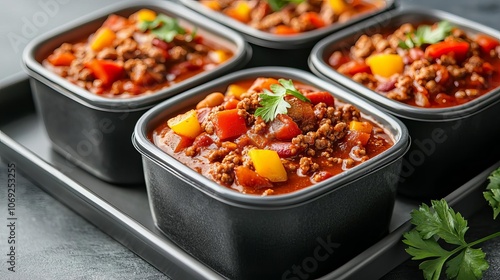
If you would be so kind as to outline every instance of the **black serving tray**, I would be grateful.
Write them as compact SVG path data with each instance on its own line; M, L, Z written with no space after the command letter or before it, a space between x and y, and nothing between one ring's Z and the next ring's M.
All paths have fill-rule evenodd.
M171 278L178 279L225 279L223 277L179 248L156 228L153 222L144 185L129 186L125 187L111 184L102 181L70 163L68 159L54 152L41 120L36 113L32 100L29 82L24 74L18 74L0 82L0 155L2 159L15 162L19 169L39 187L66 205ZM404 244L400 241L403 233L410 229L409 219L411 210L417 207L423 201L398 197L395 206L388 235L378 242L346 263L330 272L320 279L378 279L410 257L404 251ZM482 195L488 175L500 165L500 161L479 174L470 174L470 181L456 188L453 192L446 196L447 201L467 218L486 204Z

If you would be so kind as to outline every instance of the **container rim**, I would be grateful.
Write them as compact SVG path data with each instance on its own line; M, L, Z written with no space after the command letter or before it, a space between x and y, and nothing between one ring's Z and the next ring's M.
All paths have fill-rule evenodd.
M218 23L209 20L178 4L166 1L152 0L147 0L139 2L127 0L119 3L115 3L99 9L93 13L86 15L38 36L29 42L22 54L23 68L30 76L49 86L57 89L62 94L86 106L114 111L137 110L149 107L166 98L189 88L191 84L197 80L206 80L217 76L237 66L246 64L250 59L252 52L250 45L244 41L243 37L232 30ZM234 45L235 53L229 60L211 69L184 80L174 85L159 90L153 93L129 98L107 98L92 93L72 83L47 69L35 59L37 51L45 44L61 35L77 30L83 26L101 20L111 14L127 10L146 8L165 11L192 24L200 27L207 33L217 38L224 39Z
M382 8L374 11L362 14L343 23L335 23L330 25L330 26L302 33L292 36L281 36L266 32L250 27L243 23L233 19L220 13L209 9L205 7L197 1L191 0L179 0L182 4L199 13L226 26L230 27L242 34L247 41L256 45L276 49L294 49L311 45L317 40L333 32L340 30L353 24L395 8L396 6L396 0L384 0L385 4Z
M431 17L449 21L455 25L469 29L492 36L500 40L500 32L494 29L473 21L441 10L433 9L407 7L391 11L385 14L360 23L347 30L343 30L327 37L318 42L313 48L308 60L309 67L313 73L350 89L380 106L390 113L402 118L420 121L422 120L433 122L451 121L465 118L478 113L499 102L500 102L500 87L493 89L489 92L469 102L456 106L445 108L423 108L409 105L389 98L372 90L344 75L338 72L328 65L324 59L330 46L356 34L360 31L368 29L378 24L382 25L395 18L411 15L415 15L429 18Z
M137 150L145 157L171 172L176 176L200 191L224 203L240 207L260 209L279 209L297 206L311 201L338 189L396 161L402 157L409 147L409 137L407 129L402 122L371 104L353 95L348 91L318 78L310 73L300 70L284 67L258 67L238 71L197 87L164 101L146 112L137 122L132 137L132 141ZM149 141L147 136L149 123L175 105L211 88L229 83L236 80L248 78L254 78L265 75L289 77L314 86L320 89L330 91L337 99L354 105L363 112L365 116L375 116L385 123L386 130L393 137L394 145L381 154L353 168L322 182L291 193L272 196L262 196L243 194L220 185L182 164ZM392 127L393 133L389 132Z

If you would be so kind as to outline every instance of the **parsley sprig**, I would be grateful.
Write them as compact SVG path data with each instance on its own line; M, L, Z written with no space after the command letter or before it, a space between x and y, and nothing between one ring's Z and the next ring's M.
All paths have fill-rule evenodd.
M138 28L144 32L148 30L157 37L162 40L166 42L172 42L176 35L180 34L181 35L186 34L186 30L180 26L177 19L168 16L164 14L158 14L154 20L150 21L138 21ZM192 32L191 37L193 38L195 37L196 29Z
M419 209L412 212L412 222L416 227L409 232L404 234L404 243L409 246L405 251L413 257L412 260L424 260L419 266L423 273L425 279L430 280L439 280L444 265L446 267L446 276L450 279L481 279L483 274L489 267L485 258L485 254L480 248L476 249L471 247L488 240L500 236L500 232L491 235L470 243L465 241L465 235L468 229L467 222L460 213L457 213L449 207L446 201L444 199L431 201L432 208L425 204L422 204ZM454 249L449 251L441 247L441 245L437 242L441 239L448 244L454 245Z
M493 209L493 213L494 219L496 219L500 212L500 168L492 172L488 178L489 179L489 183L487 187L487 191L482 193L483 194L485 198Z
M268 3L272 10L274 11L278 11L288 4L291 3L299 4L303 2L305 0L268 0Z
M419 26L415 32L408 33L406 34L407 38L403 41L399 41L399 47L406 49L415 47L419 47L425 44L433 44L441 41L451 34L453 27L450 22L446 21L440 21L435 27L428 25L423 25Z
M276 84L272 84L270 87L271 91L264 89L263 93L258 96L262 99L259 104L263 107L256 108L258 109L255 112L255 116L261 116L265 122L269 122L276 118L278 114L287 114L287 109L292 106L285 100L285 95L292 95L301 100L305 102L311 102L308 98L302 95L294 86L292 80L279 79L278 81L281 85Z
M411 255L413 260L423 260L419 267L423 272L424 278L428 280L439 280L444 266L447 278L452 279L481 279L484 273L489 267L485 254L480 248L472 248L475 246L486 241L500 236L500 232L495 233L475 241L468 243L465 239L465 234L469 228L467 222L460 213L456 212L448 206L446 201L443 199L438 201L436 200L431 201L431 207L423 203L418 209L412 211L411 216L411 221L415 226L412 230L404 234L404 238L403 242L409 247L405 251ZM493 209L495 220L500 212L500 167L490 174L487 189L483 194L485 198ZM451 250L447 250L442 247L440 243L447 243Z

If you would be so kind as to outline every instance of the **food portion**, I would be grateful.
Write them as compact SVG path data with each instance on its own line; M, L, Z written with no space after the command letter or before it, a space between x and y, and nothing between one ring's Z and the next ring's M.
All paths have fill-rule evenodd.
M385 6L385 2L381 0L364 1L360 0L260 0L239 1L238 0L200 0L200 3L213 10L218 11L232 18L259 30L281 35L290 35L317 29L325 27L337 22L342 23L362 14L376 10L381 9Z
M378 125L364 118L355 106L338 101L328 92L318 90L311 86L289 80L261 77L256 79L230 84L224 92L214 92L209 94L192 109L166 120L149 135L151 141L165 152L199 173L220 184L243 193L262 195L275 195L296 191L327 179L364 162L386 150L394 144L392 138Z
M445 21L432 24L422 24L417 26L410 24L403 24L396 30L389 34L362 35L349 50L337 50L328 58L328 63L339 72L347 76L373 90L390 98L414 106L429 108L442 108L456 106L475 99L500 86L500 42L496 39L483 34L469 34Z
M177 19L149 10L143 9L127 17L111 14L98 30L86 39L75 43L64 43L56 49L43 61L43 65L71 82L96 94L107 97L129 97L144 94L149 94L163 88L168 87L200 73L211 69L232 57L233 53L214 42L205 39L197 33L197 27L187 28L180 25Z

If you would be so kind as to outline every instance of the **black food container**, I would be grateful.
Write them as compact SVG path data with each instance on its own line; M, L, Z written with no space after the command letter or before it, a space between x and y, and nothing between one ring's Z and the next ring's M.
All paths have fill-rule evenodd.
M53 144L53 148L74 163L101 179L112 183L125 184L139 183L144 181L140 156L131 144L130 139L135 123L144 112L159 102L182 91L195 86L229 71L243 66L248 60L252 50L240 35L181 6L163 1L142 1L140 2L124 2L107 7L33 40L26 48L23 55L24 66L29 75L35 102L39 113L42 117L47 132ZM234 55L231 59L213 69L201 73L172 86L159 90L155 93L131 98L105 98L92 93L74 84L43 67L42 60L63 43L82 40L95 31L110 14L128 16L144 7L179 19L180 24L186 26L197 26L197 32L206 38L233 51Z
M334 51L349 48L363 34L371 35L394 29L405 23L435 22L445 20L462 29L469 35L480 33L489 35L500 40L500 32L463 18L441 11L436 10L407 8L390 12L328 37L321 41L314 47L309 59L310 68L317 75L336 82L352 90L362 97L381 106L385 111L398 117L407 127L413 143L405 156L399 181L398 192L406 196L424 198L438 198L447 194L456 187L469 180L472 176L498 160L500 156L500 147L497 140L500 135L500 119L498 115L500 108L500 96L498 88L476 99L459 106L444 108L422 108L408 105L388 98L341 74L328 65L327 60Z
M219 12L210 9L201 4L196 0L178 0L183 4L188 7L207 17L233 29L243 35L246 40L251 43L254 55L248 66L250 67L261 66L284 66L307 70L307 59L314 44L329 34L346 28L355 23L396 8L396 0L384 0L384 4L382 8L362 14L342 23L335 23L326 27L290 36L281 36L259 30L251 27Z
M407 130L401 122L351 94L304 71L279 67L263 67L239 71L200 86L161 103L144 114L137 123L133 138L134 145L142 155L143 159L147 190L154 221L158 228L181 247L219 273L231 279L292 279L297 276L297 268L312 278L324 274L372 244L386 234L395 201L396 181L399 175L402 157L409 145ZM229 84L245 79L253 79L259 77L270 77L292 79L332 93L337 99L354 105L361 110L363 116L381 125L394 140L394 145L384 152L362 164L320 183L292 193L267 197L243 194L218 184L177 161L148 140L148 134L167 119L192 108L209 93L217 91L224 92Z

